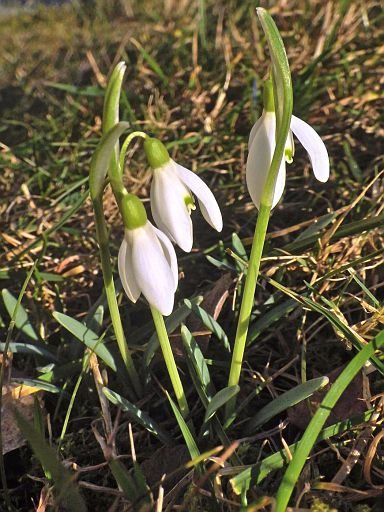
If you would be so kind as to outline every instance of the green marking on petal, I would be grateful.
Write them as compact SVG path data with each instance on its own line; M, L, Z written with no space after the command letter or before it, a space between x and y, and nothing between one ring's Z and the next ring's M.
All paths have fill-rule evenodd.
M293 161L293 153L292 149L288 148L286 148L284 152L285 159L287 163L291 164Z
M184 198L185 206L186 204L187 208L190 215L191 213L191 211L196 209L196 206L194 200L192 196L189 195Z

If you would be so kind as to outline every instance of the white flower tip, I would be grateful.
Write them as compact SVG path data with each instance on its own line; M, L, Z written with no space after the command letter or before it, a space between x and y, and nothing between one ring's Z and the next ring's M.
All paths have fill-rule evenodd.
M172 314L174 305L174 300L171 301L173 302L165 303L163 302L157 305L153 304L160 313L164 316L168 316Z

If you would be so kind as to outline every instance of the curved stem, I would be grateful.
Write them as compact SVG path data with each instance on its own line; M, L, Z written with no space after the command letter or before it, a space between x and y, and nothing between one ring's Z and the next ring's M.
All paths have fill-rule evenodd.
M95 216L96 232L99 245L102 271L103 275L105 290L111 318L116 338L122 358L135 390L139 397L142 393L142 387L131 356L125 337L119 312L117 301L111 265L111 260L109 248L108 233L107 227L104 216L102 204L102 200L98 198L93 201Z
M138 137L142 137L144 140L147 136L146 132L136 131L128 135L124 141L120 152L119 161L119 171L121 175L123 173L124 165L125 158L128 147L133 138Z
M167 368L174 390L179 406L181 413L185 419L189 413L189 410L181 380L177 369L169 339L163 317L155 307L150 306L151 311L156 330Z

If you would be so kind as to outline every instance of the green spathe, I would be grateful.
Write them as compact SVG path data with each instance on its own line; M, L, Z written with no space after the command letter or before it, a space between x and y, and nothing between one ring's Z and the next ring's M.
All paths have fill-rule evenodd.
M145 225L147 221L147 217L146 212L144 206L141 201L138 197L132 194L127 193L122 196L119 206L125 228L131 230L141 227Z
M274 96L272 79L268 78L265 82L264 84L263 93L263 98L264 110L267 112L275 112L275 107Z
M156 169L161 167L167 163L170 159L169 153L164 145L159 139L147 137L144 142L144 148L147 159L152 169Z

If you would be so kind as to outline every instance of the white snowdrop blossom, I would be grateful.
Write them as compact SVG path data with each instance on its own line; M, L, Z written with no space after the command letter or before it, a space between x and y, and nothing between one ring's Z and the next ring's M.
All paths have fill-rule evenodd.
M185 252L191 252L193 241L193 227L191 219L191 211L195 209L195 205L193 195L196 195L203 217L215 229L220 232L223 226L220 209L213 194L209 188L196 174L180 165L170 158L165 146L158 139L147 138L144 143L147 158L153 170L153 176L150 194L151 209L154 220L160 229Z
M248 145L248 155L246 167L246 179L248 190L255 205L259 208L263 191L276 145L276 118L273 106L269 100L269 106L263 110L261 117L255 123L250 133ZM286 142L284 154L276 180L272 203L272 209L279 201L284 191L286 178L286 162L292 163L294 152L293 133L303 145L309 156L315 177L321 182L326 182L329 177L329 160L327 150L322 140L312 127L297 117L292 116L289 134Z
M174 297L178 282L178 268L176 255L173 246L168 237L147 220L145 214L145 221L135 222L134 216L127 224L125 221L125 231L124 238L119 251L118 260L118 270L124 290L130 300L135 303L142 293L150 305L154 306L164 317L170 315L173 309ZM127 208L130 214L133 208ZM145 213L144 207L140 205Z

